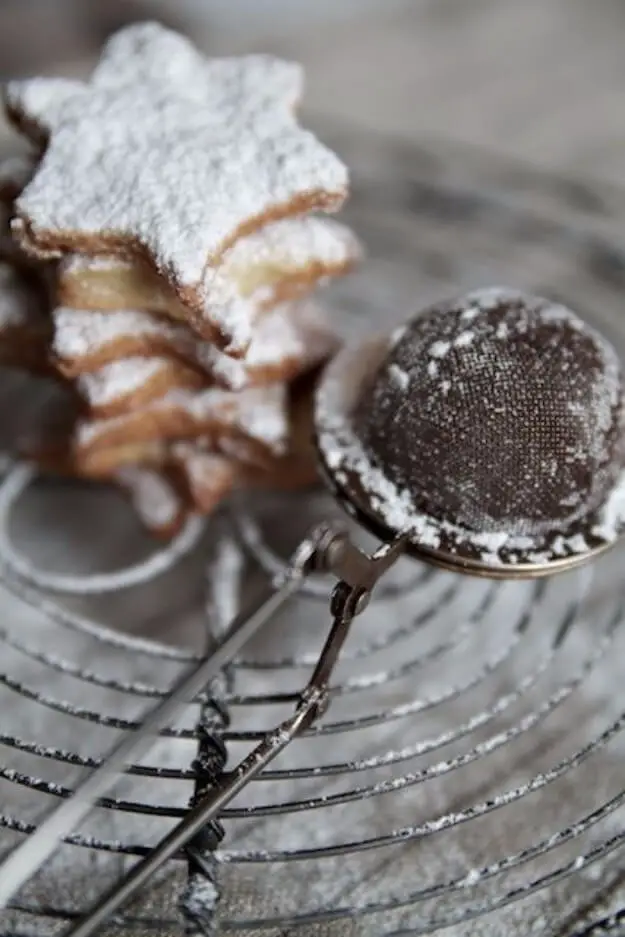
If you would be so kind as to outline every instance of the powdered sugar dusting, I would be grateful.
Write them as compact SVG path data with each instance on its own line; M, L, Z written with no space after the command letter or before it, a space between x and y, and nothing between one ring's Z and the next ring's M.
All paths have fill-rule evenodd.
M408 389L410 382L410 375L405 371L395 364L391 364L389 368L389 376L397 385L401 390L405 391Z
M125 429L139 414L148 418L158 415L159 411L184 414L194 422L199 436L203 433L207 424L216 424L225 429L237 430L251 439L259 442L279 456L285 451L288 435L287 390L281 383L259 388L249 388L236 393L214 388L202 391L175 390L131 413L109 419L85 421L78 426L76 440L80 447L88 447L113 428Z
M229 336L229 347L241 349L254 339L254 324L262 310L275 306L285 280L304 281L343 272L360 258L362 249L355 235L345 226L331 219L310 216L285 219L267 225L248 236L240 239L225 253L219 266L208 268L201 287L206 318L217 324L221 332ZM166 310L171 300L170 292L165 281L161 281L134 261L112 255L97 257L76 254L64 259L60 264L59 275L62 291L65 280L72 293L75 289L89 291L89 274L105 271L119 272L123 281L131 272L138 294L135 301L142 306ZM72 290L72 278L79 280Z
M209 510L231 491L237 480L237 466L232 460L211 451L199 439L190 443L176 443L172 448L172 457L183 467L192 496L202 510Z
M473 318L481 311L487 311L495 308L501 304L518 301L519 298L524 295L518 290L511 288L499 286L493 286L480 288L470 291L463 299L463 304L464 308L463 313L463 318Z
M17 214L25 220L35 240L68 248L68 236L98 237L102 252L108 238L136 238L152 256L158 269L174 282L195 289L205 281L206 265L216 265L241 228L267 216L282 217L307 209L337 210L347 194L348 174L344 164L312 135L298 126L293 110L302 90L302 70L298 65L258 54L240 58L206 59L184 38L152 22L125 27L109 41L89 84L42 79L9 83L7 94L12 106L49 130L49 145L36 174L16 203Z
M113 362L96 372L78 376L77 387L82 396L93 406L99 406L111 403L132 393L140 388L160 373L165 373L169 367L169 363L166 359L133 357Z
M475 337L474 333L470 331L465 331L460 334L454 341L454 347L459 348L466 347L472 343Z
M174 523L182 511L182 505L180 500L170 483L159 472L145 467L127 466L118 470L116 474L117 480L131 495L134 507L141 520L149 529L156 530L160 528L166 528Z
M310 300L295 304L284 304L265 314L256 327L245 357L241 359L234 359L205 344L198 347L198 361L223 382L233 389L239 389L255 382L259 374L267 370L276 370L290 362L296 365L295 371L305 370L322 361L338 348L338 340L325 312L319 304Z
M625 470L620 476L605 504L599 511L597 523L592 529L591 533L598 538L607 542L613 542L621 532L625 523Z
M192 919L202 921L206 920L214 911L217 906L220 896L217 886L204 874L197 874L193 876L192 885L185 891L185 910Z
M232 464L230 460L219 454L211 451L209 442L200 438L191 442L182 442L174 443L172 447L172 455L187 466L190 472L200 478L204 478L208 475L214 475L223 471L231 471Z
M381 341L377 340L367 346L344 350L328 368L316 396L315 417L319 447L327 464L340 483L346 480L345 471L357 473L371 499L372 507L379 512L390 529L398 533L408 532L417 537L421 544L435 549L440 543L440 532L437 523L415 511L409 493L396 487L379 468L373 465L353 432L350 417L351 409L357 400L357 388L367 373L368 365L379 356Z
M75 253L66 256L62 259L59 265L59 276L62 277L66 275L83 275L91 271L117 271L127 269L132 263L121 256L104 254L100 255L90 255Z
M405 333L406 329L405 326L401 326L393 330L391 334L390 345L392 347L399 342Z
M232 389L241 389L254 383L264 371L278 371L290 361L295 371L304 370L323 360L337 348L337 339L322 308L314 302L307 301L297 304L284 304L263 316L255 330L252 340L244 359L234 359L218 351L215 346L197 339L189 329L137 310L102 312L57 307L53 313L55 329L52 349L57 356L80 367L80 359L106 352L107 347L117 342L126 344L138 338L159 340L156 354L163 354L169 346L172 353L200 367ZM131 345L130 355L136 354Z
M451 347L449 342L443 341L436 341L430 346L429 351L430 356L434 358L443 358L447 354Z
M231 460L246 464L250 463L253 459L249 444L240 438L223 435L219 437L218 445L219 451L230 458Z
M312 264L331 270L356 261L362 256L362 248L357 238L348 227L332 219L311 216L282 219L266 225L251 234L236 241L232 247L226 251L219 265L208 270L204 282L207 299L212 300L211 290L227 289L226 281L239 287L240 293L248 295L254 291L254 280L263 284L262 271L268 268L268 274L277 269L284 273L304 271ZM252 286L246 289L246 282L252 279Z
M231 336L231 347L241 347L251 340L254 321L263 307L270 307L276 303L276 292L285 278L304 276L312 268L324 273L339 272L355 262L361 255L360 245L349 229L329 219L306 217L280 220L236 242L226 254L218 268L208 267L202 285L202 293L206 315L214 319L221 330Z
M186 333L183 329L160 320L145 312L134 310L120 310L113 313L107 313L58 307L52 311L55 329L52 349L59 357L74 360L98 351L110 343L128 335L163 335L171 338L173 343Z

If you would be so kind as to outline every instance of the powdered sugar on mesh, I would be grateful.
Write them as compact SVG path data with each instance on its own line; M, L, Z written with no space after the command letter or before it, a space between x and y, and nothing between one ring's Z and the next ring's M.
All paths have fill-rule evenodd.
M316 396L315 417L319 447L328 466L340 483L346 482L345 471L357 473L371 499L372 507L379 512L390 529L399 533L409 532L416 536L421 544L435 549L440 543L440 532L437 524L425 516L416 514L409 494L406 490L400 491L384 474L380 469L373 465L353 432L350 417L350 411L356 401L355 390L367 373L367 365L377 357L378 344L365 350L361 347L343 352L328 369Z
M408 389L410 382L410 375L396 364L392 364L389 368L389 374L392 380L396 383L398 387L404 391Z
M346 196L349 174L341 161L312 135L298 126L293 109L301 95L303 78L300 66L263 55L206 60L187 39L151 22L124 28L109 41L89 84L45 79L9 83L5 94L10 106L38 123L49 135L49 145L36 174L16 203L17 213L36 238L68 248L71 235L137 239L154 259L158 269L178 284L200 290L206 279L206 265L216 265L242 227L269 216L276 218L310 209L337 210Z
M513 302L518 300L522 295L519 290L507 287L499 286L493 286L479 288L471 291L463 297L463 308L462 317L465 319L471 319L476 317L480 311L486 311L497 307L502 303Z
M555 537L547 550L537 551L535 538L518 535L513 536L505 531L476 533L453 523L429 516L417 508L408 490L395 485L371 459L355 434L351 416L364 381L371 376L387 354L397 344L398 338L394 333L389 339L377 339L342 352L329 367L317 393L315 415L319 448L330 471L341 485L348 484L348 473L357 475L370 501L371 508L394 533L410 533L412 539L422 547L437 550L450 538L459 544L466 543L476 549L482 562L492 566L502 566L502 550L506 550L506 561L517 562L519 557L508 558L510 550L523 553L523 561L541 564L550 562L554 557L586 552L591 548L582 533ZM613 542L622 530L625 519L625 475L624 471L604 506L597 513L597 523L590 532L592 536L606 542ZM483 304L497 306L503 298L517 298L519 294L514 291L496 289L472 294L469 310ZM606 368L611 389L610 400L613 405L618 398L620 387L618 365L612 374L608 355ZM551 321L564 320L568 322L573 314L564 307L554 306L547 308ZM610 418L610 407L605 407L604 420ZM580 328L587 328L581 320L576 320Z
M525 294L511 288L493 287L473 291L464 296L454 308L460 310L459 320L475 320L480 313L495 309L504 304L522 304L514 318L499 323L495 330L495 337L503 342L515 335L524 335L532 326L532 317L538 315L543 324L561 324L591 337L601 355L602 363L602 382L596 381L593 386L593 399L589 407L581 407L580 402L572 401L568 406L570 412L577 406L580 419L590 420L604 433L609 430L613 420L613 413L621 394L621 370L619 360L611 347L599 333L562 304ZM432 360L428 361L427 372L432 379L438 378L440 373L438 365L452 350L460 353L485 337L487 327L484 322L475 324L471 329L464 329L456 335L454 319L450 313L441 313L450 325L449 340L436 340L429 345L428 354ZM598 461L603 456L601 434L596 432L592 438L592 445L597 447L589 453ZM442 393L446 393L452 388L448 381L441 381ZM585 451L573 454L573 458L585 458L589 452ZM499 369L506 366L505 355L498 362ZM394 347L398 342L393 334L390 347ZM416 368L421 367L421 362L413 362ZM523 303L529 314L523 314Z
M605 504L599 511L598 520L591 533L598 538L607 542L613 542L622 531L625 520L625 470L620 476Z
M449 351L451 346L449 342L443 341L436 341L430 346L429 351L430 356L434 358L443 358Z
M460 334L454 341L454 347L459 348L466 347L472 343L475 337L474 333L470 331L465 331Z

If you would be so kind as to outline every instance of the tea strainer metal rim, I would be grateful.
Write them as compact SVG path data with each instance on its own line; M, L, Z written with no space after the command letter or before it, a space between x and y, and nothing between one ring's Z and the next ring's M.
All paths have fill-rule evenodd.
M405 534L405 554L448 571L496 579L544 578L569 571L598 557L616 545L625 528L625 521L621 519L613 539L603 539L599 536L588 537L592 545L563 557L552 550L552 543L568 533L560 529L524 551L530 555L540 551L552 554L547 562L533 562L516 559L514 563L501 559L497 564L476 558L475 551L467 547L471 532L467 531L466 540L456 539L449 550L436 549L422 542L409 531L392 531L384 518L378 495L372 496L365 489L358 473L350 465L348 451L355 439L350 424L350 416L365 382L388 351L390 336L377 334L345 346L326 367L316 389L315 422L316 426L315 445L320 473L326 485L349 515L382 541L389 542ZM603 502L576 524L576 533L582 527L587 532L598 527L604 505ZM337 407L344 408L339 414L337 427ZM518 549L514 552L522 555L523 551ZM346 445L345 432L349 437Z

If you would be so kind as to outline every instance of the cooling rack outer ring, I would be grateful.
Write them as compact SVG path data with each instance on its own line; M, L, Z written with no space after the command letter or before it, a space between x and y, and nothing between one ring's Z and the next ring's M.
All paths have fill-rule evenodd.
M196 546L205 528L205 519L190 515L181 531L164 547L153 553L144 560L120 570L109 573L89 574L82 576L71 576L37 570L33 563L13 546L10 533L11 515L18 501L40 474L34 465L15 465L7 474L0 485L0 561L22 582L48 592L77 596L100 595L145 584L164 573L178 562Z

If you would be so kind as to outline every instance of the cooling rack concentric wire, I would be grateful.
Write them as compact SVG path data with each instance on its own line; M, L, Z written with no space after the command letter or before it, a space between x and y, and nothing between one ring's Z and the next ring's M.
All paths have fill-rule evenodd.
M273 935L407 935L447 931L460 934L617 934L622 932L625 791L622 780L625 715L624 589L618 550L588 568L549 581L501 583L472 580L402 560L380 583L370 607L359 617L333 678L327 715L291 743L222 813L220 824L195 841L193 857L179 853L124 910L115 924L130 933L248 933ZM20 557L39 549L37 538L68 515L48 506L74 494L57 485L33 486L14 508L19 549L3 550L2 577L7 604L1 627L0 842L4 851L22 841L52 804L68 797L87 769L96 767L120 735L136 731L145 707L158 701L238 608L265 588L311 523L339 510L321 493L295 505L285 496L243 503L144 563L132 560L133 574L34 578ZM333 142L355 169L355 192L349 220L368 243L372 258L362 273L331 294L354 333L450 292L498 281L557 294L606 332L625 351L625 326L620 322L625 268L617 231L625 196L593 190L592 211L576 186L475 154L435 144L419 149L348 135ZM0 918L0 934L20 936L61 933L150 850L203 792L293 710L327 633L329 582L316 576L135 764ZM0 499L16 498L27 477L11 472ZM114 543L128 540L122 508L120 528L106 533Z

